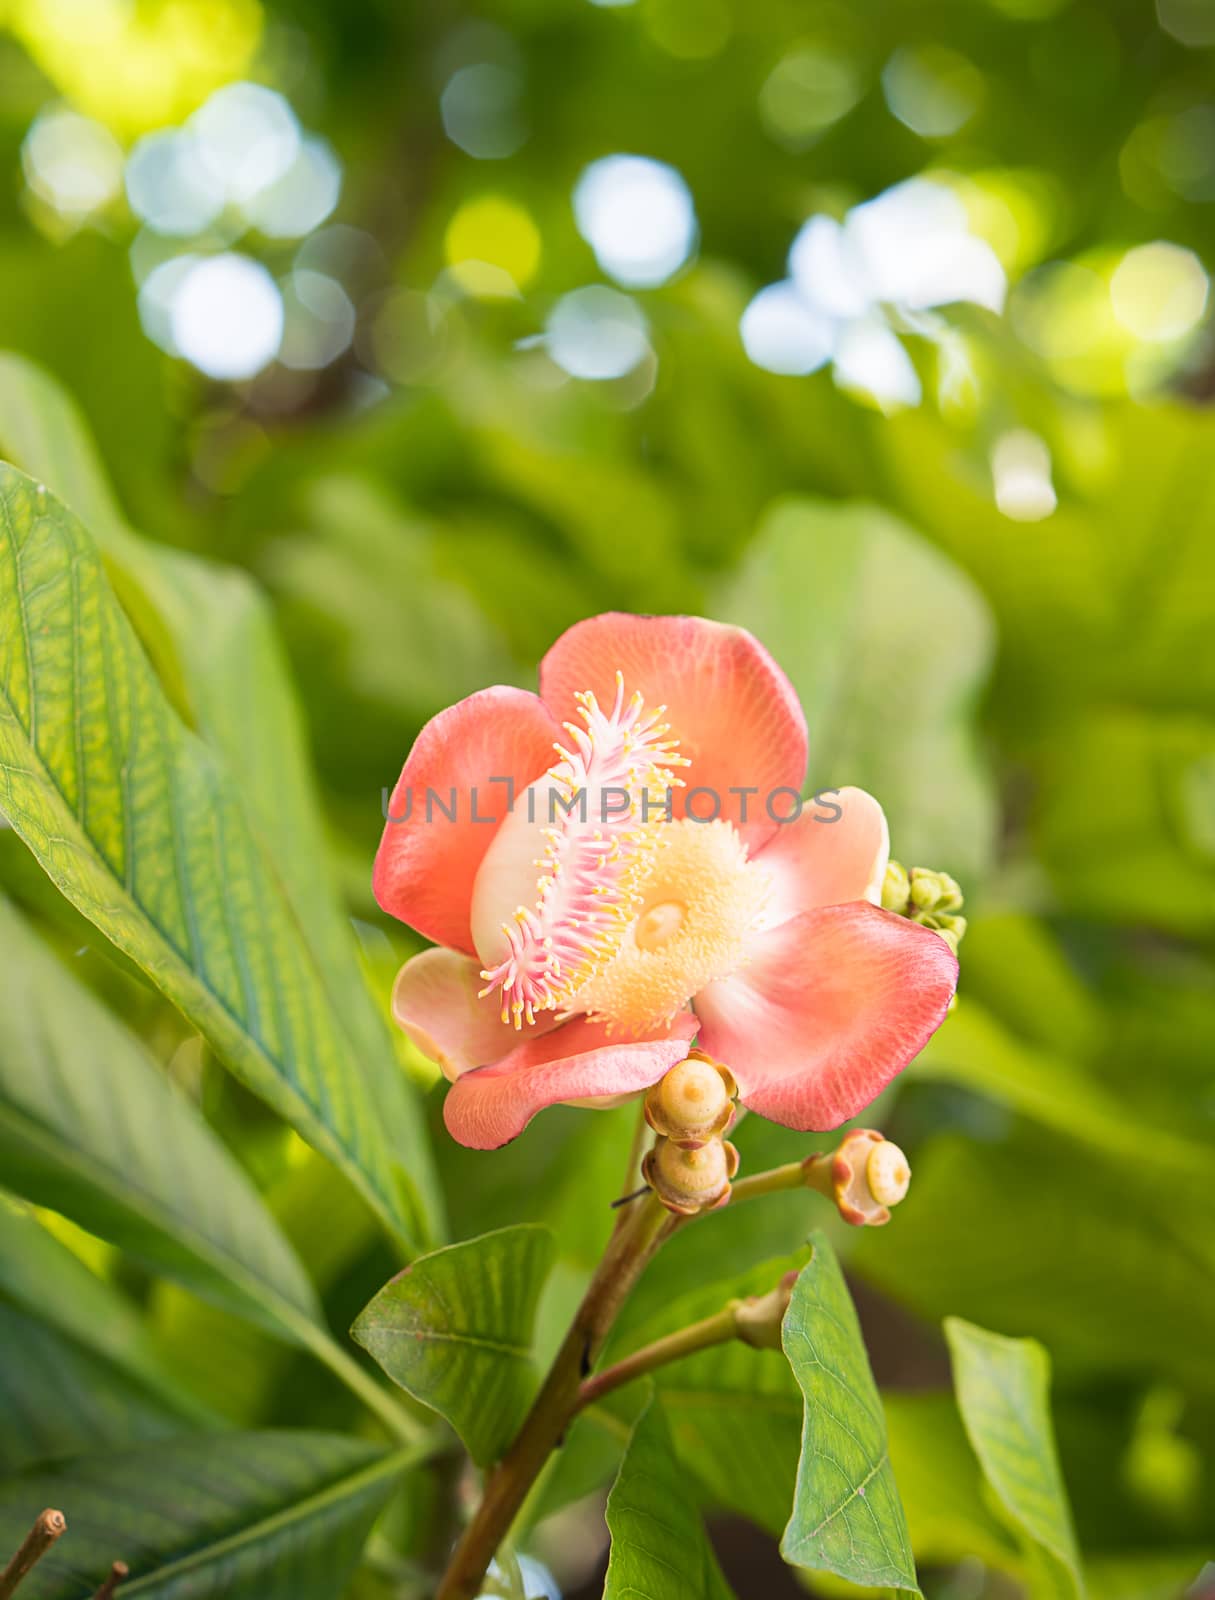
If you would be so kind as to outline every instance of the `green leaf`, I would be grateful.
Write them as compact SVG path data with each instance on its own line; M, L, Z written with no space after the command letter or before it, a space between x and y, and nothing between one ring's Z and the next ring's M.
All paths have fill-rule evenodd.
M301 1319L319 1321L319 1306L303 1268L252 1184L187 1098L160 1071L137 1037L120 1024L45 948L7 901L0 896L0 943L6 954L0 973L0 1158L8 1185L32 1200L61 1212L150 1265L274 1331L297 1337Z
M0 1477L37 1462L184 1432L189 1425L183 1412L160 1400L120 1368L38 1320L0 1301L0 1431Z
M485 1466L495 1460L513 1436L523 1418L535 1387L532 1340L537 1304L553 1260L553 1239L547 1229L522 1224L457 1244L417 1259L374 1297L355 1321L351 1333L399 1386L450 1421L476 1462Z
M1103 1600L1184 1600L1203 1600L1202 1582L1215 1578L1215 1565L1210 1561L1209 1548L1186 1551L1121 1552L1085 1562L1092 1592Z
M1075 1600L1085 1594L1067 1498L1058 1462L1049 1407L1049 1361L1043 1348L1033 1340L1006 1338L952 1316L944 1322L953 1365L955 1391L966 1432L988 1482L1008 1520L1025 1541L1034 1573L1030 1586L1033 1595Z
M89 1269L82 1260L42 1226L31 1212L12 1203L0 1192L0 1300L37 1318L44 1328L62 1335L66 1341L95 1353L116 1372L158 1398L163 1405L193 1419L196 1425L213 1422L213 1415L193 1397L167 1365L143 1318L124 1295Z
M1092 1145L1108 1156L1187 1175L1204 1185L1211 1165L1209 1148L1168 1128L1148 1128L1127 1115L1127 1105L1067 1059L1019 1041L973 1001L963 995L956 1010L913 1063L908 1081L936 1081L956 1084L1000 1102L1079 1143Z
M1041 1339L1061 1372L1128 1376L1167 1373L1205 1394L1212 1390L1211 1348L1215 1348L1215 1294L1212 1290L1215 1224L1209 1200L1200 1205L1197 1197L1178 1208L1177 1191L1152 1168L1142 1173L1125 1161L1104 1163L1095 1151L1028 1129L1004 1145L977 1145L963 1137L939 1136L917 1159L914 1202L898 1217L898 1249L862 1232L849 1259L852 1268L930 1320L955 1312L977 1323L998 1325Z
M0 1476L36 1461L218 1424L216 1416L198 1401L166 1363L142 1316L125 1296L95 1274L31 1215L0 1196L0 1455Z
M798 1279L783 1324L783 1346L806 1402L793 1514L782 1538L781 1552L792 1565L831 1572L853 1583L920 1593L905 1519L890 1460L883 1412L853 1306L837 1261L823 1234L812 1236L813 1257Z
M407 1239L413 1219L398 1184L386 1130L394 1125L376 1096L383 1075L369 1076L360 1033L351 1033L336 997L343 987L309 945L273 858L251 826L224 766L175 716L101 572L97 550L78 521L41 487L9 467L0 467L0 562L7 574L0 619L0 808L63 893L158 984L241 1078L347 1173L390 1226Z
M673 1446L661 1406L652 1400L636 1424L608 1500L606 1518L611 1537L611 1549L603 1600L729 1600L731 1593L708 1542L695 1501L689 1494Z
M715 1504L748 1518L776 1538L784 1531L793 1502L803 1419L803 1397L787 1361L779 1351L758 1350L735 1340L693 1354L658 1370L653 1381L679 1455ZM604 1366L630 1352L715 1313L732 1298L763 1294L775 1287L786 1272L805 1265L807 1252L759 1264L738 1278L713 1281L673 1300L644 1325L630 1329L627 1339L612 1342L603 1355Z
M326 834L316 797L302 717L268 602L247 574L141 538L123 517L83 419L73 402L47 374L18 356L0 352L0 451L68 503L97 541L113 584L171 699L239 778L241 798L279 872L285 893L297 912L301 934L330 978L334 1002L355 1037L386 1128L387 1142L424 1205L438 1217L438 1190L420 1114L396 1066L392 1041L361 973L354 940L329 867Z
M766 517L719 614L756 632L788 673L804 707L812 733L809 781L814 791L853 783L876 794L887 812L895 855L911 864L947 867L967 879L981 872L991 857L996 819L993 790L974 741L973 712L990 668L994 636L984 599L961 571L904 525L872 506L793 499L779 503Z
M121 1588L123 1599L183 1600L220 1593L229 1600L336 1600L353 1568L370 1527L397 1480L416 1457L407 1450L386 1455L353 1439L296 1430L190 1437L71 1461L25 1474L0 1484L0 1550L15 1548L43 1506L62 1509L68 1530L23 1583L21 1600L88 1600L116 1558L126 1561L132 1574Z
M916 1558L922 1565L947 1566L974 1557L994 1569L1015 1572L1020 1568L1020 1549L983 1500L981 1475L951 1395L944 1393L883 1393L883 1400L890 1452Z

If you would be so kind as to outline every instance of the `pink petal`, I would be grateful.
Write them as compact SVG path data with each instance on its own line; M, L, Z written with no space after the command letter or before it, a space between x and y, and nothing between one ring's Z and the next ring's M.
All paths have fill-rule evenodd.
M517 1048L523 1038L534 1038L553 1030L559 1024L555 1013L542 1014L521 1032L501 1021L498 996L477 997L484 986L479 961L448 949L435 948L422 952L403 965L393 988L392 1007L394 1018L423 1054L440 1065L446 1077L453 1080L465 1071L495 1062Z
M515 688L497 686L480 691L438 714L420 731L394 790L373 873L373 890L380 906L433 941L473 954L469 911L475 874L509 805L510 785L490 779L511 779L517 794L555 763L554 744L561 732L538 696Z
M461 1075L448 1093L443 1109L446 1125L457 1141L473 1149L495 1149L515 1138L537 1112L551 1104L638 1093L659 1080L669 1068L687 1056L688 1043L697 1032L697 1019L689 1012L677 1017L668 1030L640 1040L608 1034L604 1025L576 1016L545 1037L526 1041L497 1063Z
M608 612L575 625L559 638L544 657L540 670L540 694L559 721L574 719L576 692L591 689L601 704L610 706L616 694L616 671L623 673L627 694L640 691L648 708L664 705L681 753L693 762L682 774L688 787L675 793L675 814L682 815L690 797L692 815L706 822L716 814L735 823L752 848L775 832L780 818L789 814L802 790L808 758L805 719L789 680L761 644L745 630L690 616L640 616ZM753 790L749 795L730 794L731 787Z
M943 1019L957 979L957 959L937 933L861 901L807 912L757 936L750 967L701 991L694 1002L702 1023L699 1045L735 1073L745 1106L772 1120L800 1130L828 1130L860 1112L920 1050Z
M813 908L859 900L880 904L882 883L889 855L889 835L881 804L861 789L848 788L824 792L821 800L809 801L798 819L780 827L758 854L759 863L770 874L771 886L764 925L772 927Z

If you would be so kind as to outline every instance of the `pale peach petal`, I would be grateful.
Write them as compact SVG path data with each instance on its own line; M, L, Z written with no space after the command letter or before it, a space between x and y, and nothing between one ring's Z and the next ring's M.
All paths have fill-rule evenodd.
M421 729L394 790L373 873L373 889L380 907L434 941L473 955L470 912L475 875L514 794L518 795L557 760L553 747L561 732L538 696L515 688L499 686L480 691L438 714Z
M882 884L889 855L889 835L882 807L873 797L856 787L824 792L820 800L808 801L799 818L778 828L755 858L770 877L770 889L764 916L765 926L773 927L801 913L823 906L862 900L880 904Z
M697 1020L689 1011L676 1018L669 1028L641 1040L608 1033L604 1025L577 1016L544 1037L528 1040L495 1064L462 1074L449 1090L444 1106L445 1125L460 1143L476 1149L495 1149L515 1138L538 1111L558 1102L575 1102L638 1093L661 1079L669 1068L686 1057L688 1046L697 1029Z
M700 1046L735 1073L743 1103L766 1118L800 1130L828 1130L860 1112L920 1050L943 1020L958 977L956 956L936 933L863 901L810 911L756 936L749 967L702 990L694 1002L701 1021Z
M521 1031L501 1021L499 1005L494 996L478 997L484 985L478 961L448 949L434 948L415 956L402 967L394 986L391 1004L395 1020L423 1053L438 1064L449 1079L456 1079L461 1073L497 1061L515 1049L524 1038L536 1038L556 1028L559 1021L554 1013L543 1013Z
M794 809L806 775L807 729L798 700L785 674L759 642L745 630L691 616L640 616L610 612L576 624L558 639L545 656L540 669L540 693L559 722L574 718L576 692L590 689L605 706L614 701L618 670L629 694L639 691L650 709L665 704L672 735L693 765L682 773L688 788L675 791L675 813L709 821L715 814L736 824L752 849L776 831L779 819Z

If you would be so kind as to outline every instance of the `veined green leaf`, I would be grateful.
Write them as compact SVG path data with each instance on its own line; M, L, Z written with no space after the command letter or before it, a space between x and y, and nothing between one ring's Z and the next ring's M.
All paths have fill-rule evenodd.
M890 1460L884 1416L853 1305L836 1258L822 1233L812 1236L813 1257L798 1279L783 1324L783 1346L806 1402L793 1514L782 1538L781 1552L793 1565L832 1572L853 1583L920 1594L907 1527Z
M122 1369L39 1320L0 1301L0 1476L6 1476L34 1463L185 1432L192 1425L185 1414L146 1389Z
M504 1229L419 1257L370 1301L353 1325L352 1334L398 1385L451 1422L477 1463L493 1462L515 1433L535 1389L532 1338L537 1303L553 1260L553 1239L547 1229L524 1225Z
M89 1600L115 1559L126 1561L132 1575L121 1586L123 1599L178 1600L221 1593L229 1600L331 1600L340 1594L374 1520L397 1479L417 1457L407 1450L386 1454L353 1439L299 1431L194 1436L71 1461L23 1474L0 1484L0 1549L15 1548L43 1506L56 1506L66 1515L67 1531L23 1583L21 1600Z
M951 1316L944 1322L953 1364L955 1391L966 1432L986 1478L1002 1510L1026 1544L1031 1568L1031 1594L1044 1600L1079 1600L1085 1592L1066 1493L1058 1463L1049 1408L1049 1361L1043 1348L1033 1340L1007 1338Z
M125 521L85 424L75 404L46 373L17 355L0 352L0 452L54 491L81 519L101 548L109 576L174 705L185 713L239 781L240 797L276 866L307 942L330 980L333 1002L356 1041L399 1172L417 1193L419 1208L439 1218L439 1194L420 1114L396 1065L390 1036L363 979L351 930L338 900L300 713L269 607L259 588L246 574L143 539Z
M653 1400L636 1423L608 1501L606 1516L611 1536L611 1549L603 1600L729 1600L731 1593L710 1546L694 1498L689 1494L660 1405Z
M308 1277L254 1187L193 1106L158 1069L139 1040L117 1021L40 942L12 906L0 896L0 943L6 954L0 970L0 1158L8 1185L27 1198L62 1212L150 1265L277 1332L295 1335L301 1320L319 1321L319 1308Z
M97 550L78 521L47 491L10 467L0 466L0 569L6 574L0 608L0 808L63 893L158 984L245 1082L345 1171L397 1233L407 1238L412 1223L398 1181L385 1118L357 1033L351 1033L334 993L343 987L308 944L274 858L262 847L223 765L176 718L101 572Z

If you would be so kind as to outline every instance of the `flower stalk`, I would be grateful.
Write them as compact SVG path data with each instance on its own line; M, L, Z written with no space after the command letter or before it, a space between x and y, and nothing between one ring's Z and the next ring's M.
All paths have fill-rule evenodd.
M624 1301L659 1246L680 1226L681 1218L668 1212L650 1192L629 1205L608 1244L580 1306L542 1386L513 1444L490 1474L479 1509L459 1542L434 1600L475 1600L494 1554L505 1539L535 1479L582 1404L582 1386Z

